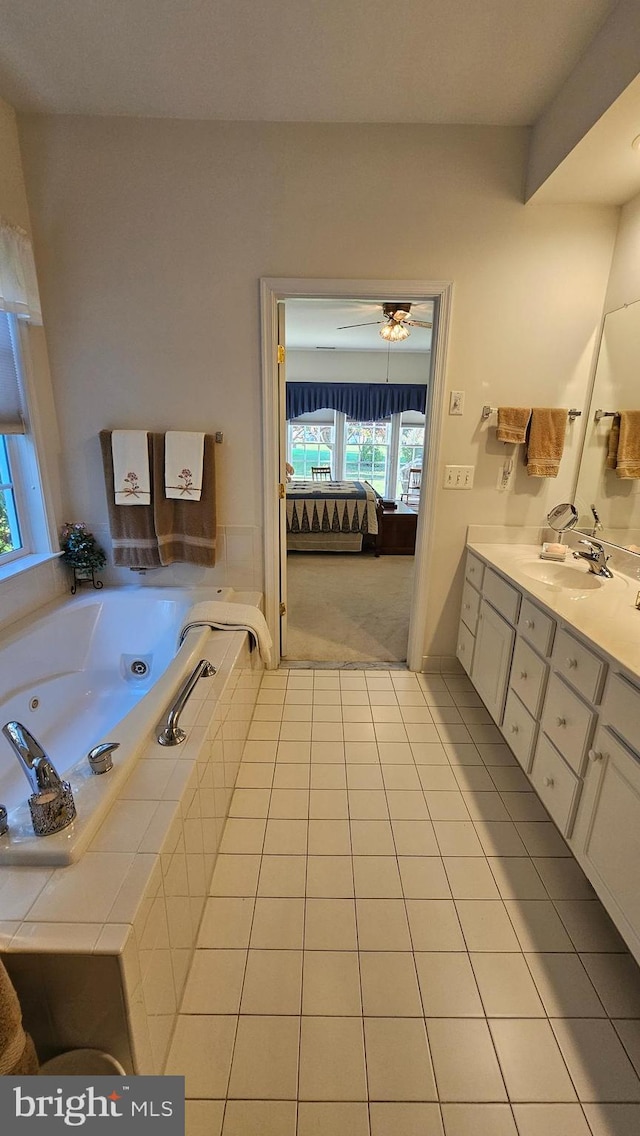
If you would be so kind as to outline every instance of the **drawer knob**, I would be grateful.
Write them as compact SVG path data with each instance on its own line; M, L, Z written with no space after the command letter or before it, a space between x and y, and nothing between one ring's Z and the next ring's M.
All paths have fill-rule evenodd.
M569 669L577 669L578 663L578 659L574 657L570 657L566 659L566 663Z
M590 749L588 753L588 757L593 763L601 761L604 755L601 752L594 749Z
M520 672L520 677L523 681L527 679L528 676L526 671L524 670Z
M567 722L565 717L557 717L556 719L556 723L558 727L566 727Z
M517 734L519 732L519 728L517 724L513 723L510 728L510 732L513 734Z
M524 622L524 626L528 629L533 629L535 625L534 621L529 619L525 619Z
M554 783L554 779L552 777L546 776L543 778L543 782L545 786L550 788L553 787Z

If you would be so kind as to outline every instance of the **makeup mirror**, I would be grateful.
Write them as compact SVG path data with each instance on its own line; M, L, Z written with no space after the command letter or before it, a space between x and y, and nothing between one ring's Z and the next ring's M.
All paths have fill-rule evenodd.
M551 509L547 516L548 525L559 535L561 544L564 534L574 528L578 522L578 512L572 503L560 503Z

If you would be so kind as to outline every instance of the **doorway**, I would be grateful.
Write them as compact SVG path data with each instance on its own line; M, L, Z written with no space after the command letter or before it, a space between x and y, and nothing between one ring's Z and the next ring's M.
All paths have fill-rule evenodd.
M428 599L428 576L435 497L435 477L438 466L439 428L443 401L445 352L450 313L452 286L450 282L408 281L327 281L265 279L261 281L264 432L265 602L265 612L274 640L274 661L277 666L280 660L281 629L285 639L287 627L286 597L287 591L285 465L287 458L287 439L285 427L285 353L278 350L279 339L278 310L288 301L338 298L369 306L379 304L381 295L391 302L409 301L412 305L431 304L433 313L433 330L430 378L427 397L424 478L419 504L415 545L415 570L411 587L407 656L408 669L421 670L423 650L423 635Z

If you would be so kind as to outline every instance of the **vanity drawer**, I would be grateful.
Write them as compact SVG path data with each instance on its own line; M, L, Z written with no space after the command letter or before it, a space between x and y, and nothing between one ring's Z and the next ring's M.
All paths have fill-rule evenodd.
M606 687L602 705L601 718L606 723L629 744L631 748L640 754L640 690L620 674L610 674Z
M532 716L538 718L544 695L548 670L548 664L543 661L519 634L516 639L516 643L510 677L510 685Z
M491 569L487 567L484 574L483 595L499 613L503 615L511 624L515 625L518 615L520 596L520 592L509 584L500 576Z
M536 749L531 775L531 780L543 804L562 833L568 837L571 833L582 782L567 765L561 756L545 736L541 733Z
M533 645L540 654L548 656L551 650L555 629L555 621L527 598L523 596L518 624L518 632Z
M543 730L568 763L577 774L581 773L591 738L596 715L567 685L558 675L553 674L549 680L541 721Z
M461 621L459 625L456 654L458 659L467 673L470 674L473 661L475 638L465 623Z
M509 747L526 773L530 772L537 729L537 724L512 690L510 690L507 699L503 723L501 730Z
M467 581L465 584L463 591L461 609L461 618L473 634L475 634L481 597L479 592Z
M555 669L566 677L568 682L591 702L597 702L606 669L606 663L566 630L557 630L552 656Z
M475 587L481 590L482 586L485 566L483 562L471 552L469 550L466 555L465 572L465 579L473 583Z

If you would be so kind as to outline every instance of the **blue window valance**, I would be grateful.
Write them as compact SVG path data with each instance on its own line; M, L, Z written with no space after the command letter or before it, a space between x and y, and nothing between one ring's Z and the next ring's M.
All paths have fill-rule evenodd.
M286 416L288 420L326 408L342 412L355 421L376 421L389 418L391 414L414 411L425 414L427 385L411 384L322 383L304 382L291 382L286 384Z

